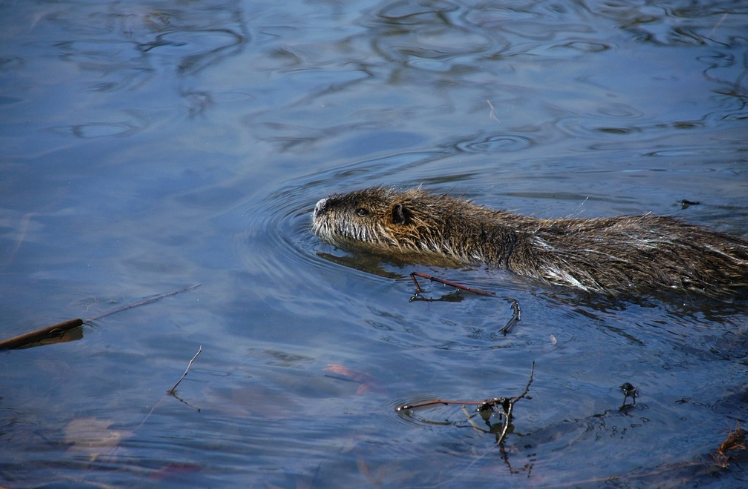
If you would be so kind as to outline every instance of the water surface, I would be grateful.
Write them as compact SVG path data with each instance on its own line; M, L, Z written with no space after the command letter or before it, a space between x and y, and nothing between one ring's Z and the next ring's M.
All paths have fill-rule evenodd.
M470 2L259 2L210 0L195 2L23 2L4 5L0 20L0 338L9 337L71 318L90 318L113 308L195 284L195 290L90 322L76 341L0 353L0 481L10 487L742 487L746 484L745 462L718 468L712 456L738 422L746 424L747 309L745 300L724 302L673 294L612 300L539 285L500 271L430 267L336 249L310 234L311 208L325 195L371 185L418 186L468 197L483 205L544 217L591 217L643 213L668 214L734 234L748 236L748 35L748 11L741 2ZM529 399L517 401L513 429L499 449L494 435L474 429L459 406L440 406L403 414L395 406L434 398L474 400L518 395L527 384L532 361L536 366ZM450 300L412 303L411 270L434 274L494 292L499 298L479 298L428 283L427 295ZM619 411L624 381L640 389L636 405ZM512 316L511 299L521 305L522 319L506 337L497 332ZM167 394L201 346L202 350L175 394Z

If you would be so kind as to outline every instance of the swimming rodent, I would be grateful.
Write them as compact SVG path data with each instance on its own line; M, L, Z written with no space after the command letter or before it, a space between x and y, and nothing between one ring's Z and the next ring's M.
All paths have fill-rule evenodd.
M748 239L722 233L668 217L649 215L583 219L539 219L481 207L463 199L417 189L402 191L381 187L375 187L327 197L317 202L313 215L313 230L320 238L333 244L363 246L376 252L438 256L465 263L482 263L553 284L612 294L647 289L678 289L716 295L748 286Z

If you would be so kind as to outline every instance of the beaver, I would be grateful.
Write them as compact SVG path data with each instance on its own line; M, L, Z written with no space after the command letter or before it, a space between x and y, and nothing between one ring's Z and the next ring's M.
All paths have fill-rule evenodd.
M457 197L431 193L420 188L403 191L382 187L374 187L343 194L334 194L317 202L313 214L312 229L321 239L339 245L358 245L379 252L405 254L413 253L445 258L468 264L484 263L491 267L501 268L551 284L610 294L647 289L676 289L716 295L746 287L748 283L748 239L730 235L668 217L650 215L591 218L540 219L486 208Z

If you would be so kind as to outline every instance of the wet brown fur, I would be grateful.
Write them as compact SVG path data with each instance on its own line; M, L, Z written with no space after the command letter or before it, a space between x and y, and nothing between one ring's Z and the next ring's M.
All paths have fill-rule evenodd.
M466 263L484 263L549 283L608 293L661 288L682 289L717 295L748 284L748 240L670 218L650 215L587 219L540 219L488 209L459 198L434 194L419 189L403 191L376 187L343 194L335 194L318 202L314 211L313 229L318 236L333 243L362 245L381 252L434 254Z

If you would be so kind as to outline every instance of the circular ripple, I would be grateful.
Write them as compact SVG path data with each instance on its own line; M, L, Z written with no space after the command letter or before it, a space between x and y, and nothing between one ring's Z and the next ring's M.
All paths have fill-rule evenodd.
M311 232L312 209L318 200L332 193L395 181L405 164L411 168L434 160L435 154L398 155L397 161L371 160L325 171L290 182L273 193L255 196L253 201L242 204L245 231L237 234L234 241L235 251L252 283L268 285L253 287L252 294L257 299L304 317L323 317L361 326L359 333L377 341L408 349L430 348L434 350L483 351L507 347L507 340L494 334L512 317L510 309L489 299L469 298L463 302L460 294L440 286L425 286L429 297L443 302L407 305L414 288L407 273L424 265L410 261L399 262L392 258L342 250L321 241ZM438 264L428 264L434 275L449 273L454 279L474 284L470 270L452 269L448 272L432 271ZM397 295L405 306L393 309L386 297ZM486 283L476 285L486 289L496 276L484 277ZM399 180L403 187L414 185L402 181L402 175ZM339 182L334 188L329 188L328 182ZM508 291L507 283L503 281L502 290ZM440 311L437 317L432 314L435 309Z
M341 264L351 269L363 270L356 279L379 284L392 278L391 272L387 274L382 267L382 259L358 254L354 257L346 252L319 240L311 231L312 210L318 200L336 192L342 192L373 185L397 181L394 175L403 164L417 165L429 157L421 155L402 155L395 161L372 160L339 167L294 180L269 194L257 195L241 206L243 222L239 225L245 230L234 236L234 248L248 274L257 275L259 280L274 284L272 288L258 289L258 294L267 294L266 300L287 302L289 308L312 306L330 310L322 301L341 295L335 287L341 280L349 280L350 272L343 277L337 269ZM304 294L299 291L299 287L316 287L316 293ZM344 305L351 308L350 312L358 315L354 305ZM304 304L299 304L298 298L305 295Z
M312 174L292 181L268 195L258 197L255 201L247 202L245 209L248 220L242 226L247 230L237 235L237 250L249 270L258 271L273 275L284 269L294 273L335 266L349 255L333 246L322 242L311 231L312 210L317 201L331 194L377 185L386 185L402 181L401 173L405 167L410 171L441 157L442 153L432 152L402 154L355 163ZM371 266L375 268L381 263L381 259L372 258ZM365 263L358 259L358 265L364 267Z
M308 270L319 265L312 251L318 242L311 232L311 215L315 201L308 187L302 190L287 189L276 192L253 206L247 213L246 231L238 234L236 242L237 251L249 273L260 273L269 277L278 276L282 279L295 271L300 273L304 270Z
M456 147L462 151L470 153L503 153L523 150L535 144L533 139L523 136L507 134L493 134L491 135L482 135L479 137L457 143Z

